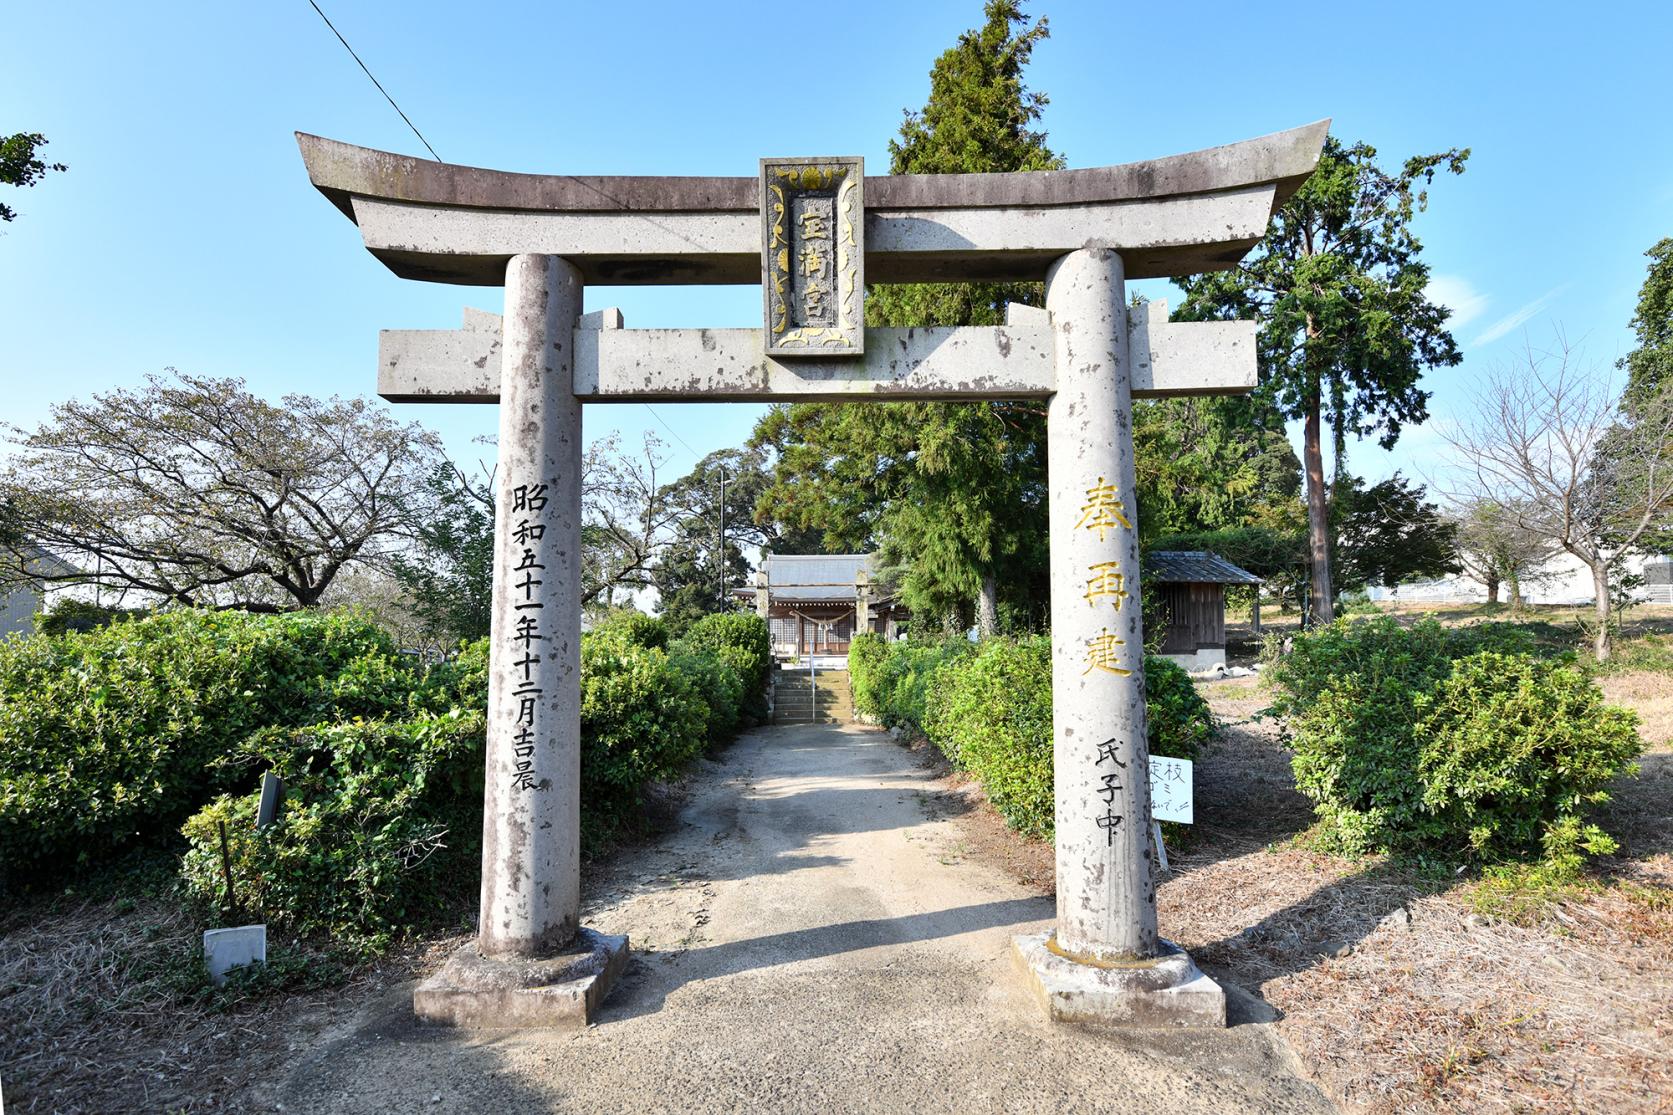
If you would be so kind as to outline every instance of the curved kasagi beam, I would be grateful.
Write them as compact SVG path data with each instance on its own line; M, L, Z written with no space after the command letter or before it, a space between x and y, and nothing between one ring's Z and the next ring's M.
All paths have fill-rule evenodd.
M1272 213L1314 171L1328 128L1327 120L1259 138L1167 158L1100 168L1022 173L881 176L866 179L866 275L869 282L1038 280L1054 258L1084 246L1112 247L1123 254L1129 279L1229 268L1262 236ZM761 275L757 178L650 177L539 175L487 170L392 154L299 133L298 140L312 183L360 227L366 247L401 277L474 285L501 285L509 257L526 252L560 254L572 260L588 282L609 284L758 283Z

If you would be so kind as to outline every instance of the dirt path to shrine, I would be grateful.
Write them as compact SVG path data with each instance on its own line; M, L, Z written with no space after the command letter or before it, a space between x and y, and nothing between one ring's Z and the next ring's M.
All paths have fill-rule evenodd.
M1047 1025L1011 964L1010 938L1045 926L1053 915L1049 878L1032 885L990 855L972 855L971 801L885 733L850 726L767 727L748 734L696 775L674 828L660 840L624 853L588 885L584 920L602 931L631 934L634 960L597 1023L584 1032L474 1034L418 1027L411 1021L410 985L398 986L314 1042L284 1076L255 1090L255 1106L289 1111L896 1112L1330 1112L1333 1107L1298 1072L1255 1000L1234 995L1233 1026L1224 1032L1100 1035Z

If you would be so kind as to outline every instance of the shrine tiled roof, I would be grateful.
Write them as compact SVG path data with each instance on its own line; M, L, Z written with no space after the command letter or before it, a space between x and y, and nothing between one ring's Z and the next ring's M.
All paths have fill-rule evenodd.
M1261 584L1263 579L1208 551L1150 551L1144 557L1145 568L1161 583L1194 583Z
M765 564L771 598L780 601L854 600L856 575L863 569L871 574L874 556L863 554L843 555L768 555Z

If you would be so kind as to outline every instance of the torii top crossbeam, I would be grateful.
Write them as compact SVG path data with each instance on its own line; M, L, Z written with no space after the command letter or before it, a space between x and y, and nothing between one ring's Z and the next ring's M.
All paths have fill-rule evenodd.
M1263 235L1273 212L1313 172L1329 120L1250 140L1165 158L1106 167L1021 174L897 175L864 179L867 282L1042 280L1053 260L1084 246L1119 250L1129 279L1180 275L1230 268ZM312 183L360 227L366 247L400 277L468 285L501 286L512 255L548 252L571 260L586 283L607 285L754 284L762 278L758 179L751 177L649 177L541 175L486 170L382 152L298 132L298 140Z

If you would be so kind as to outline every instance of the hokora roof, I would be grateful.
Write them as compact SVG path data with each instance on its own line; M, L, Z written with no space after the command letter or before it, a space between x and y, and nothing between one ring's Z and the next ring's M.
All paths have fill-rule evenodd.
M1144 564L1159 583L1195 583L1262 584L1261 578L1208 551L1152 551L1145 555Z

